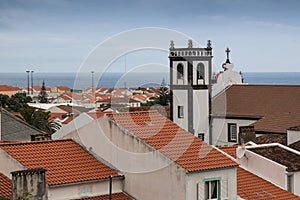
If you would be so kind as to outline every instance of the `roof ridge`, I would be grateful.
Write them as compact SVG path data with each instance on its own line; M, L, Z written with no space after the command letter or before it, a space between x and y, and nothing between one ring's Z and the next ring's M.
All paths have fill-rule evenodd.
M116 167L106 160L104 159L100 156L93 152L91 148L91 150L89 150L82 144L78 143L78 142L73 140L73 142L83 149L84 151L92 156L97 160L102 163L106 166L110 168L120 175L121 176L125 176L123 175L122 175L120 170L116 168Z
M0 147L3 146L7 146L22 145L20 144L25 145L23 144L27 145L41 143L47 143L60 142L75 141L70 138L62 138L64 139L48 140L32 141L11 141L11 143L3 143L1 144L0 142Z

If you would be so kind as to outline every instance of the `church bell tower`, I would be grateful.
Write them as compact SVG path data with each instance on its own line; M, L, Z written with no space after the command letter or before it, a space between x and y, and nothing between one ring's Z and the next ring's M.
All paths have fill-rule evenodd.
M172 92L171 109L171 119L184 129L188 131L206 142L211 143L210 117L211 107L210 99L211 91L212 58L212 52L211 41L208 40L206 48L194 48L191 40L188 41L188 46L184 48L179 48L175 47L174 41L171 41L169 50L170 72L170 88Z

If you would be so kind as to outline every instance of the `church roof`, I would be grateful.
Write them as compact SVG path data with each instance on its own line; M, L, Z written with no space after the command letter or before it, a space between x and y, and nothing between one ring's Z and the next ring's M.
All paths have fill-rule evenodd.
M155 111L150 112L146 111L147 112L138 112L109 114L107 115L113 122L129 131L136 136L144 141L153 148L161 153L181 166L189 172L218 169L219 168L236 167L237 163L222 153L214 147L208 144L181 128L176 124Z
M256 131L270 132L275 133L285 133L288 128L298 125L300 120L300 86L296 85L232 85L212 100L212 112L213 116L221 116L241 118L248 118L259 119L254 125Z

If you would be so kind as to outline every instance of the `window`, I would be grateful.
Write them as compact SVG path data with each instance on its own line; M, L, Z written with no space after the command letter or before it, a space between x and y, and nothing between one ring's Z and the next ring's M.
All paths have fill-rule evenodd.
M92 193L92 185L82 185L84 186L80 186L79 189L80 196L90 196Z
M177 79L183 79L184 71L183 66L180 62L177 66Z
M202 140L203 142L204 140L204 133L198 133L198 138Z
M228 123L228 141L231 142L237 142L237 124L235 123Z
M198 200L215 200L228 199L228 180L226 179L222 179L222 177L216 177L214 178L207 178L197 184L197 192Z
M209 200L220 199L220 181L218 180L214 180L210 181L206 181L205 184L205 200Z
M287 189L288 191L293 193L293 186L294 186L293 182L294 182L293 174L287 174Z
M183 106L178 106L178 118L183 118L184 116L183 110Z
M199 63L197 66L197 79L204 79L205 75L204 74L204 68L205 68L203 63Z

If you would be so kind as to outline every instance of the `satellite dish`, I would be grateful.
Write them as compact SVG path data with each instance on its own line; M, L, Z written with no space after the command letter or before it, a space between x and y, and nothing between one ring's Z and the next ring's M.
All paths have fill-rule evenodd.
M243 147L239 146L237 149L237 150L236 154L237 158L242 158L244 155L246 150L244 146Z

